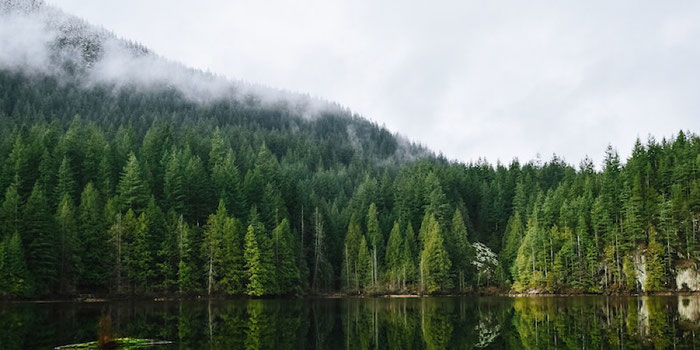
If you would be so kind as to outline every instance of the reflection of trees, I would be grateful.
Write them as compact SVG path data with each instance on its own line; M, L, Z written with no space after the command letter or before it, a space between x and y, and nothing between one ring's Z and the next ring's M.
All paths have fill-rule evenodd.
M116 336L171 340L179 350L194 349L449 349L501 348L508 349L593 349L700 348L696 333L700 332L700 296L656 297L640 298L616 297L457 298L441 297L391 299L385 298L314 299L306 300L251 300L113 303L108 305L66 304L37 305L33 304L0 305L0 342L4 349L49 348L58 345L97 340L98 320L108 316Z
M447 349L453 330L453 325L449 316L453 313L454 302L447 302L442 298L423 298L421 301L421 323L424 339L428 349Z
M675 348L680 345L677 334L677 317L671 299L663 297L617 298L579 297L581 298L518 298L513 302L514 313L512 323L517 332L521 347L528 349L580 349L587 348L636 349L652 347L658 349Z

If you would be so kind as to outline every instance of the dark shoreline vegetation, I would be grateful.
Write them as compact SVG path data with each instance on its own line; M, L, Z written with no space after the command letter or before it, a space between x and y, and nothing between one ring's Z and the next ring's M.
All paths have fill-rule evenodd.
M581 293L626 293L697 290L700 223L700 140L696 134L680 132L671 139L638 141L625 165L610 146L600 172L585 158L577 169L558 159L494 165L482 161L465 165L428 154L413 160L408 155L426 154L420 147L406 145L386 130L340 110L305 120L288 107L226 101L204 104L191 103L169 88L145 92L107 86L84 87L50 78L0 70L0 194L0 293L3 298L35 298L92 294L115 296L161 295L209 295L288 296L330 293L365 294L448 294L475 293L488 288L503 291L574 294Z

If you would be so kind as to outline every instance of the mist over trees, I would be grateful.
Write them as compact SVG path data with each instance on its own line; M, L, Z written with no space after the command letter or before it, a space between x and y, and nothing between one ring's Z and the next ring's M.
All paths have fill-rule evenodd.
M555 156L551 161L491 165L485 162L463 164L432 156L416 160L396 156L405 145L385 129L347 114L326 114L310 121L281 106L274 108L232 101L207 104L191 103L170 89L145 92L61 84L51 77L32 77L4 70L0 74L0 194L0 294L9 297L86 293L145 294L165 293L262 296L328 292L369 293L420 291L428 293L465 292L491 285L526 289L590 292L677 289L674 278L679 266L694 266L699 259L700 203L700 143L697 135L679 132L673 139L638 141L626 163L609 146L601 172L586 158L576 169ZM475 242L481 242L498 255L499 264L488 278L477 271ZM645 257L646 281L641 286L635 271L640 255Z

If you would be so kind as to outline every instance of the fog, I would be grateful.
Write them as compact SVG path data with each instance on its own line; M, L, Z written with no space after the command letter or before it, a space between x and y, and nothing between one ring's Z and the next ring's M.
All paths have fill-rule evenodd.
M224 99L252 99L263 105L278 105L283 104L293 112L305 118L313 118L325 111L340 111L341 106L313 97L240 81L236 81L211 73L189 68L180 63L161 57L140 45L120 38L103 28L92 25L77 17L67 14L59 9L39 1L13 1L3 0L0 4L0 68L23 72L29 75L51 74L62 80L76 80L86 88L98 85L112 86L115 91L126 86L144 90L170 88L175 89L191 102L206 103Z

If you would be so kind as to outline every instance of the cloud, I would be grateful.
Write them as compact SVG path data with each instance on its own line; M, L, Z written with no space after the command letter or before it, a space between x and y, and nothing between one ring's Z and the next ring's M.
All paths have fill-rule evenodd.
M162 55L190 66L228 77L322 97L345 106L451 158L468 161L483 157L506 162L515 156L524 161L541 154L546 159L554 152L575 164L588 153L599 166L607 143L611 143L628 156L635 138L653 134L659 139L683 129L700 130L700 100L696 96L700 86L700 2L686 1L667 3L625 0L617 2L421 1L408 3L396 1L238 1L210 0L197 2L155 0L146 2L135 0L111 1L51 0L56 5L116 31L119 36L135 38Z
M249 102L252 98L257 104L283 106L302 117L309 119L314 118L327 111L338 111L349 114L347 110L342 109L339 105L306 95L292 93L288 91L232 80L225 77L189 68L180 63L166 59L151 52L141 45L121 39L105 29L91 25L80 18L67 14L55 7L45 5L40 1L25 0L17 1L3 0L0 4L0 69L18 70L28 74L51 74L63 80L76 79L86 87L106 84L117 90L126 86L145 90L165 88L174 89L192 102L205 103L226 99L235 99Z

